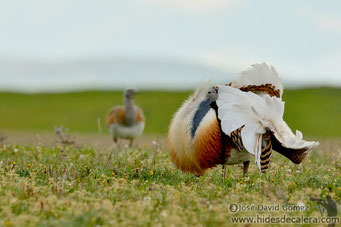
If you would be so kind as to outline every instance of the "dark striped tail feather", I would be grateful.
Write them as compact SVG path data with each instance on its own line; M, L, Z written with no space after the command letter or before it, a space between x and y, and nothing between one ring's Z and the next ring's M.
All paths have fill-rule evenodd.
M264 174L267 171L270 165L271 160L272 156L272 151L271 134L268 132L267 132L262 135L263 141L262 145L262 149L260 157L260 162L261 170Z
M244 126L241 127L235 130L231 133L231 138L234 144L238 150L245 150L244 146L243 145L242 140L241 131Z
M264 173L269 169L272 157L272 149L286 157L294 163L299 164L304 160L308 153L308 148L298 149L293 149L284 147L276 138L271 131L268 131L262 135L262 148L260 157L260 161L261 171ZM234 145L238 150L245 150L242 141L241 135L241 131L244 126L242 126L231 133L231 138Z
M279 153L286 157L294 163L296 164L300 164L306 157L308 154L307 150L309 149L307 148L297 149L287 148L282 145L272 133L271 135L272 146L273 150L274 150Z
M262 148L260 158L260 167L262 172L264 173L269 169L271 161L272 155L271 133L272 132L268 131L262 135ZM244 126L242 126L231 133L231 138L233 142L233 143L238 150L245 150L245 149L242 142L241 131Z

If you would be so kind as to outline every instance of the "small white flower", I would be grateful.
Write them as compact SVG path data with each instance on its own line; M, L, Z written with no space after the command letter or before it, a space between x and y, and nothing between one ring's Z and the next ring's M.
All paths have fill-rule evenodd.
M297 170L296 171L297 173L301 173L301 171Z
M157 145L157 142L156 141L152 141L153 146L154 145Z
M17 147L16 149L15 147L14 152L17 153L18 151Z
M286 171L289 173L293 172L289 169Z

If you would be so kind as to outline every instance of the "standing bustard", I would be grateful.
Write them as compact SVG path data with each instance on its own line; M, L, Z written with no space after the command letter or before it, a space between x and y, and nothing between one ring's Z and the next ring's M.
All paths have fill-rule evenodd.
M134 89L127 89L124 93L124 106L117 106L112 108L107 115L106 119L106 123L109 130L115 143L120 139L126 139L130 140L129 146L132 146L133 140L142 134L145 126L145 118L142 109L134 104L134 98L138 91Z
M298 131L294 135L283 119L284 105L282 98L283 89L281 78L273 67L268 67L265 63L252 65L250 69L242 72L238 79L227 85L210 88L209 86L200 87L182 106L175 115L170 126L168 142L170 157L173 163L182 171L202 175L206 169L211 168L219 164L226 164L230 165L244 163L244 174L246 173L252 156L255 156L255 163L262 172L266 172L270 165L273 150L283 155L296 164L300 164L310 151L317 147L319 143L302 140L302 133Z

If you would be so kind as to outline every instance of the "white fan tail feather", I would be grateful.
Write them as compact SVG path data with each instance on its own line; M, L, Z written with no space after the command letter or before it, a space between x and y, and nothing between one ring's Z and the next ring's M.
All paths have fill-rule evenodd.
M252 92L244 92L236 88L228 86L224 86L219 89L218 98L216 102L218 106L218 117L221 121L222 130L226 135L230 136L233 131L243 126L241 133L243 145L247 151L255 156L255 161L260 169L260 158L262 146L262 136L267 130L271 131L282 146L291 149L303 149L310 151L319 145L319 143L302 140L302 132L297 131L295 136L291 130L283 119L284 109L284 103L281 99L274 97L270 97L268 94L258 95Z
M281 77L273 66L269 66L265 63L261 64L254 64L247 70L243 71L240 73L240 77L235 80L231 84L232 87L239 88L250 85L256 85L256 86L268 84L272 84L276 89L280 90L280 96L282 96L283 92L282 78Z

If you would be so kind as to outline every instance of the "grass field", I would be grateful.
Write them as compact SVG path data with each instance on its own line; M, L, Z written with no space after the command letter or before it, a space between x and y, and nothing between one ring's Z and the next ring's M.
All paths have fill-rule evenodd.
M324 149L314 153L300 166L295 166L280 155L276 155L269 172L262 175L252 163L248 176L242 176L241 166L229 166L224 180L220 166L200 178L179 172L170 162L166 151L157 148L145 149L123 149L112 152L108 149L95 149L87 147L77 148L78 147L56 145L51 147L6 145L1 148L0 177L0 220L4 226L28 225L33 226L57 226L138 225L146 226L153 225L169 225L226 226L232 223L231 217L256 216L257 211L231 213L230 208L231 204L257 205L292 205L303 204L310 207L307 211L291 212L283 210L272 212L258 212L258 214L265 215L297 217L301 216L322 218L317 203L310 201L311 197L321 199L331 196L337 203L341 203L341 167L340 146L334 146L335 150Z
M170 162L165 142L165 138L171 117L190 92L142 92L136 99L137 104L143 107L147 119L146 134L132 149L121 146L114 149L107 134L100 134L97 123L100 117L103 133L105 130L103 121L106 113L111 107L122 102L121 92L84 92L65 94L22 94L0 93L0 131L7 132L9 138L0 146L0 226L131 226L231 226L235 217L257 217L255 215L279 217L304 217L316 218L319 222L322 217L317 202L310 201L310 197L324 200L328 195L339 205L341 201L341 89L320 88L316 89L286 90L284 97L286 104L285 119L293 130L298 129L306 136L323 141L321 146L310 154L302 165L296 166L277 153L268 172L262 175L252 162L248 175L243 176L241 166L228 166L224 177L220 166L208 171L202 178L180 172ZM77 132L84 135L76 145L63 145L55 142L53 135L24 139L25 134L52 132L52 126L64 125L69 128L72 134ZM232 204L257 206L254 211L232 213L230 209ZM258 205L280 205L280 211L258 211ZM309 206L306 211L286 211L283 207L294 207L298 205ZM24 141L10 142L15 135ZM89 145L94 141L102 146ZM42 140L51 140L47 146Z
M51 131L53 126L64 125L73 132L98 132L98 118L100 118L103 132L105 128L104 123L105 115L111 107L122 103L122 92L80 92L78 93L56 94L33 94L33 95L9 93L0 93L0 130ZM302 131L305 136L321 137L341 137L341 89L333 88L316 88L312 89L285 90L283 99L286 101L285 118L290 127L294 130L298 129ZM142 91L136 98L136 103L142 107L145 113L147 121L145 132L147 134L159 134L166 135L171 117L181 104L188 96L191 92L172 92L150 91Z

